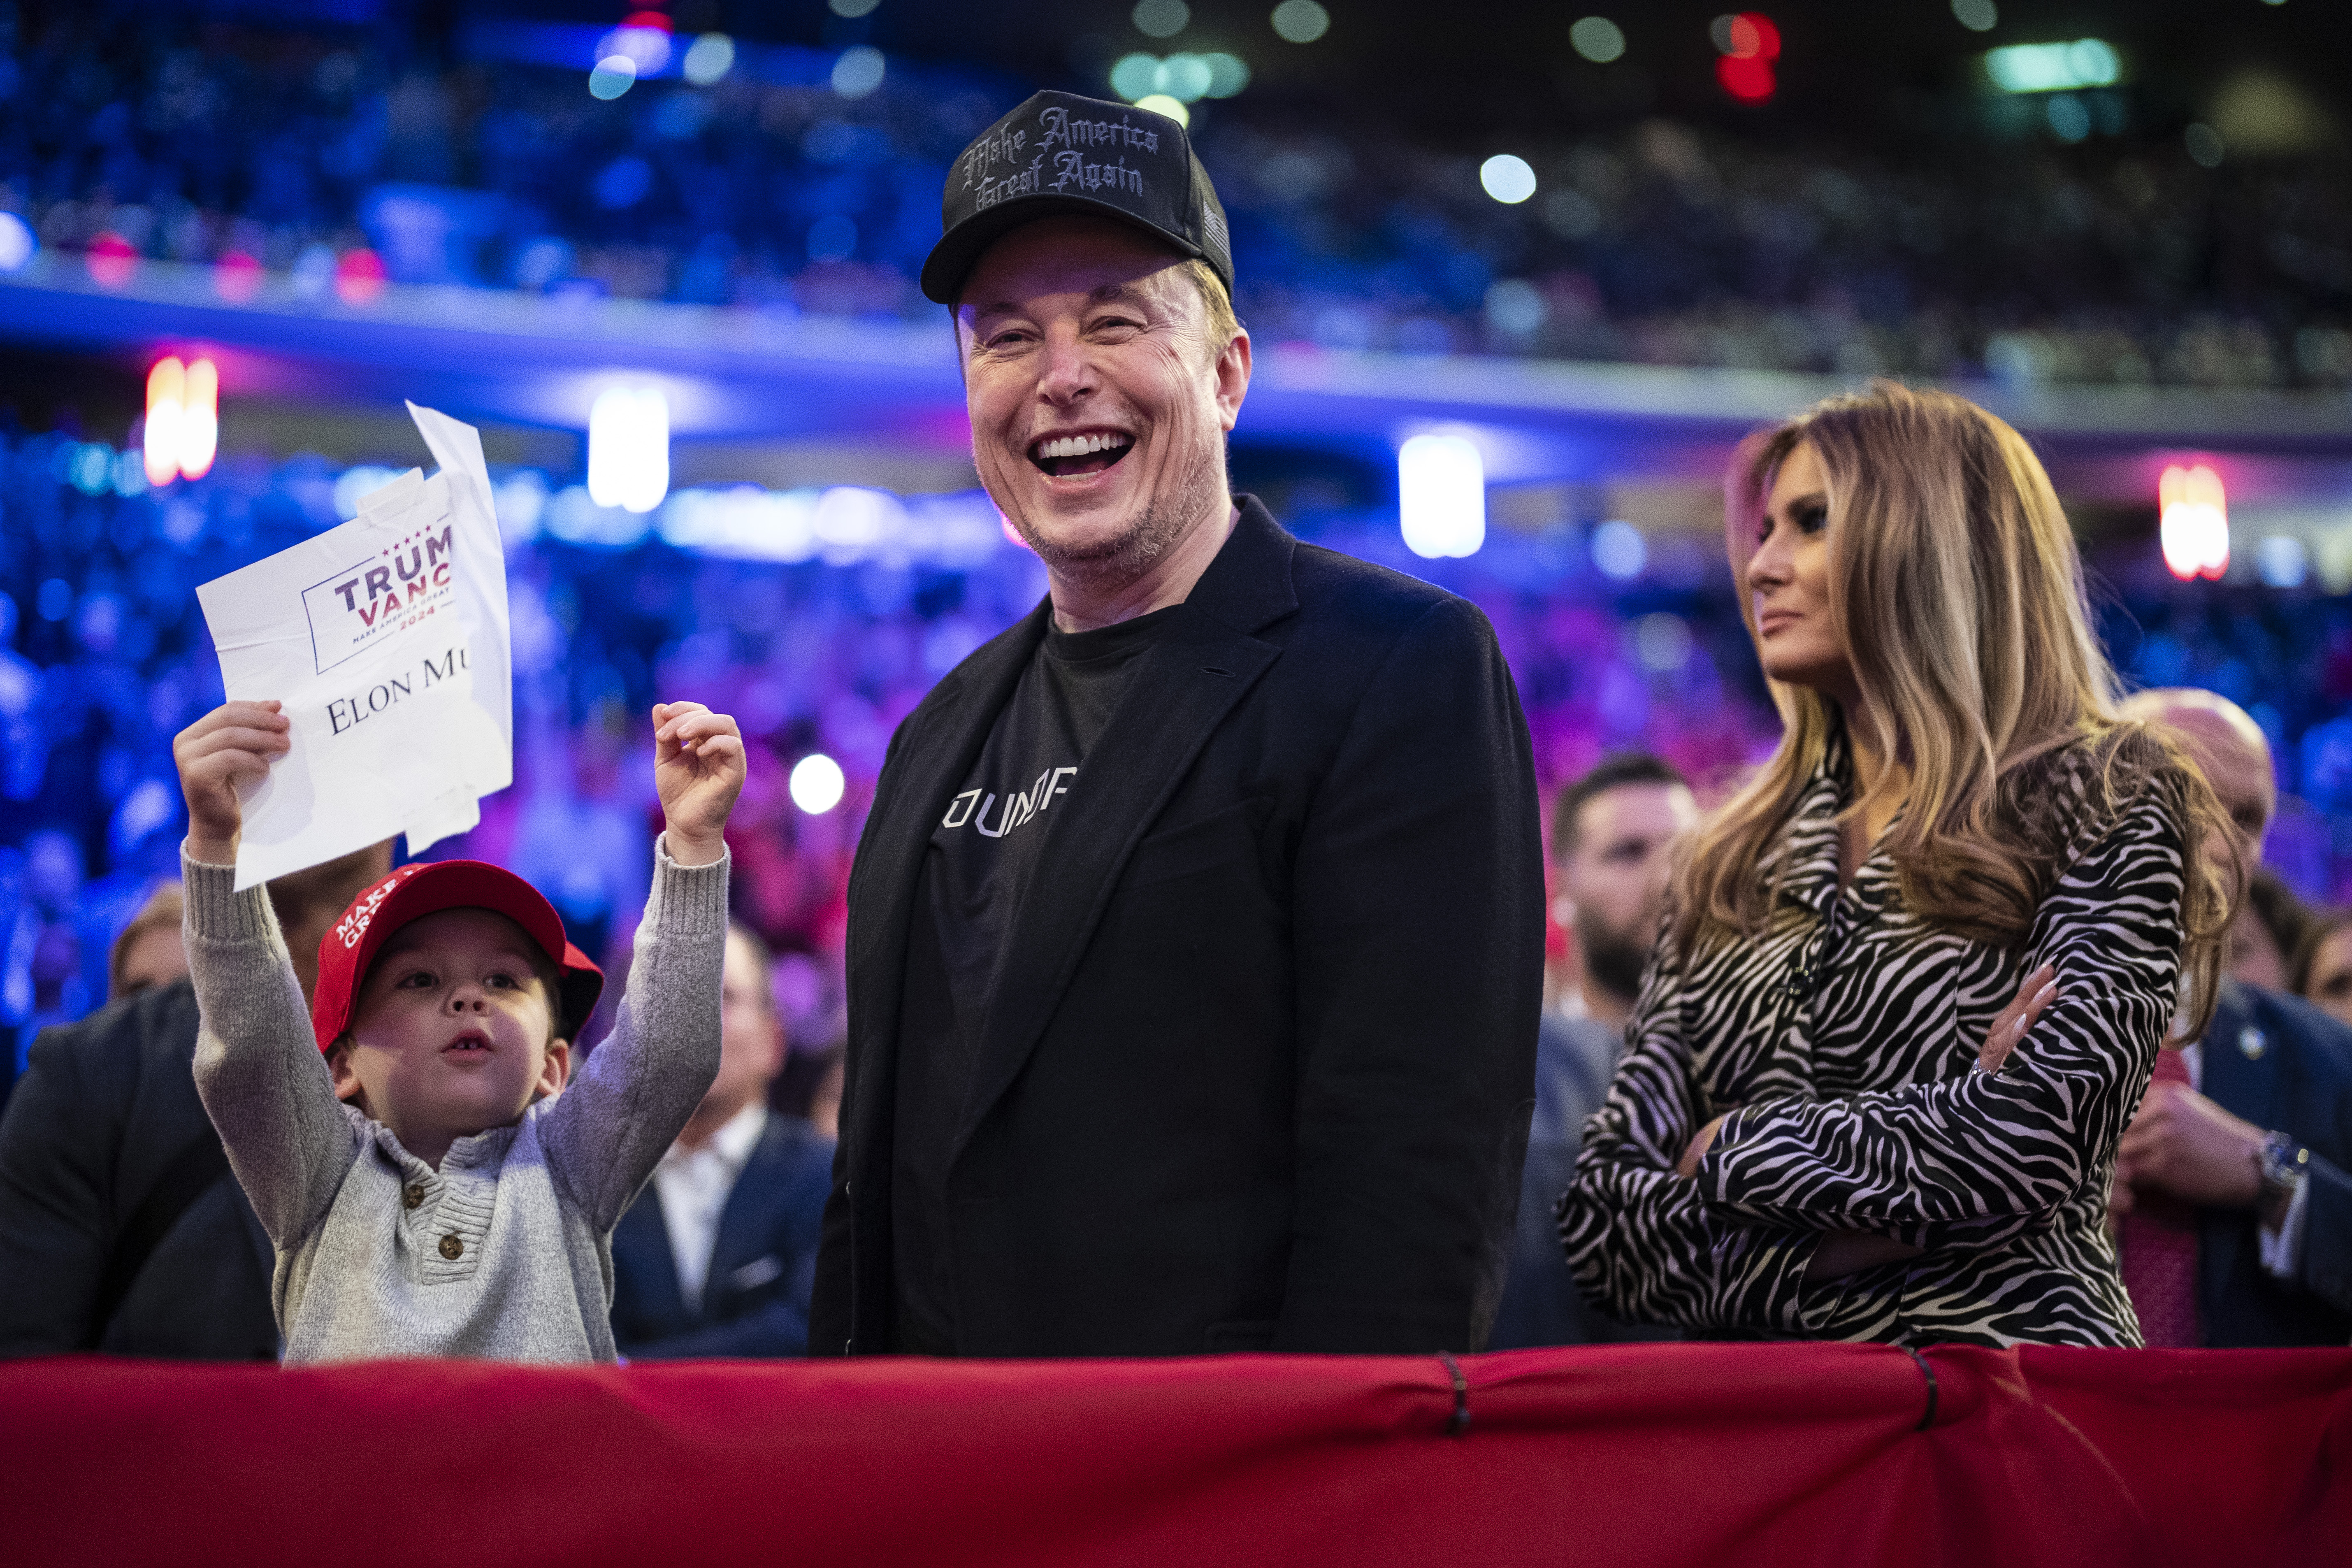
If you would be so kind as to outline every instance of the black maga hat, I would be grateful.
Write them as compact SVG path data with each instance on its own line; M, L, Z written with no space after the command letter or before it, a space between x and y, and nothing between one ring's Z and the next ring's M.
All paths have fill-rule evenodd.
M1184 127L1171 118L1130 106L1058 91L1039 91L969 144L951 167L942 199L943 235L924 263L919 283L929 300L951 306L982 249L1018 225L1061 213L1114 217L1146 231L1187 257L1205 260L1231 291L1234 275L1224 213L1210 180L1192 151Z

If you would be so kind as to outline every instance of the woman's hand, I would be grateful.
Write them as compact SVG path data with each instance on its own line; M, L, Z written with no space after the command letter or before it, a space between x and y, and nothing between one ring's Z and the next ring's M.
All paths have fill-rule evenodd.
M186 852L196 862L215 865L235 865L241 829L240 780L266 778L269 765L290 748L290 721L282 714L280 701L226 702L179 733L173 740L173 752L189 815Z
M1716 1139L1726 1119L1726 1115L1718 1115L1705 1124L1692 1139L1675 1166L1676 1173L1687 1179L1695 1178L1696 1169Z
M1977 1061L1978 1069L1987 1073L1997 1073L2041 1013L2058 995L2057 974L2053 965L2045 963L2025 977L2011 1002L2004 1007L1990 1027Z
M747 757L737 723L730 716L714 713L697 702L656 704L651 713L656 725L656 784L665 816L668 853L679 866L694 867L716 863L724 854L723 831L747 776Z

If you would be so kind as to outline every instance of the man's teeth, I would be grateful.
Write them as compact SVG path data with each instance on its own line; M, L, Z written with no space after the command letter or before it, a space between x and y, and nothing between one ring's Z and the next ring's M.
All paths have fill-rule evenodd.
M1131 445L1132 437L1119 433L1101 433L1049 439L1040 443L1036 450L1037 457L1044 459L1078 457Z

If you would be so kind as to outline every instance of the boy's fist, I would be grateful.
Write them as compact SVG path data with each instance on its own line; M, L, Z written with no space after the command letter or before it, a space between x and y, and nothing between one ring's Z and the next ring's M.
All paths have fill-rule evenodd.
M651 711L656 729L656 784L666 819L669 855L683 867L715 863L724 853L723 830L746 779L747 757L738 725L730 716L714 713L697 702L657 703Z
M234 865L242 822L238 781L265 777L270 764L290 748L290 721L282 714L280 701L231 701L215 710L174 737L173 752L189 815L186 851L192 859L207 864Z

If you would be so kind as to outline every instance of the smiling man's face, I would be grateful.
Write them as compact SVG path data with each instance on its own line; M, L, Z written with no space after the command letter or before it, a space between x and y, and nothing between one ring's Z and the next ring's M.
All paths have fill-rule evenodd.
M561 1089L568 1075L568 1044L553 1037L553 997L544 956L515 921L488 910L460 908L423 916L400 928L376 954L362 986L350 1037L329 1058L337 1092L392 1129L410 1152L436 1165L453 1140L515 1121L534 1100Z
M1226 343L1214 342L1201 292L1172 254L1123 224L1085 216L1039 219L1012 231L984 252L966 282L957 316L977 470L993 500L1057 578L1101 589L1137 581L1196 527L1224 516L1229 507L1223 437L1233 427L1248 383L1249 346L1245 333Z

